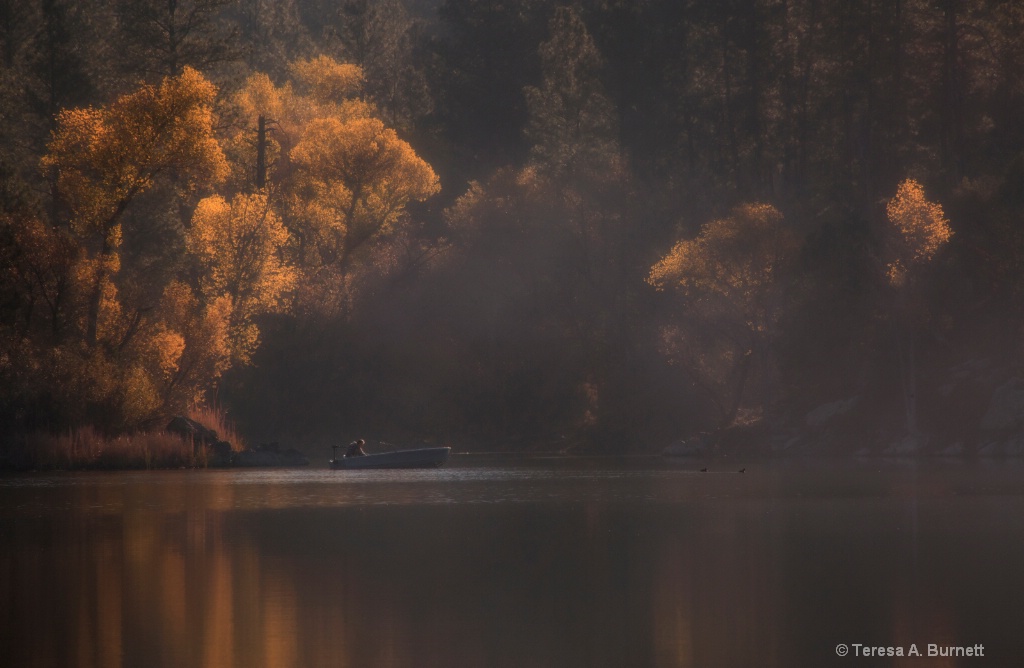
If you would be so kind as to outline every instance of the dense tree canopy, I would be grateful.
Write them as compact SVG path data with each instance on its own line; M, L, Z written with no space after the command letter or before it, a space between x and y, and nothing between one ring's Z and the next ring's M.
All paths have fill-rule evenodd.
M862 396L862 438L880 443L949 432L949 422L978 423L955 398L965 381L951 370L987 359L1002 370L1022 362L1024 131L1024 8L1012 1L739 0L725 3L614 0L490 2L478 0L190 0L130 2L0 2L0 428L7 431L49 430L90 423L110 432L138 428L215 394L258 437L315 444L340 433L459 440L481 449L499 440L523 447L646 449L703 430L761 429L765 440L806 427L804 417L818 404Z

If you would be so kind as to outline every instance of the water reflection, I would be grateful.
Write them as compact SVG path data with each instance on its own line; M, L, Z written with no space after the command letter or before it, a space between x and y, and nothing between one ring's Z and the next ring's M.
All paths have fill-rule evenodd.
M888 468L877 470L773 468L702 474L685 467L549 462L525 467L471 467L422 472L205 472L48 476L0 479L0 651L6 666L152 666L670 666L674 667L848 665L833 654L838 642L878 645L985 644L992 662L872 660L871 665L1004 665L1024 651L1019 635L1024 504L1018 469Z

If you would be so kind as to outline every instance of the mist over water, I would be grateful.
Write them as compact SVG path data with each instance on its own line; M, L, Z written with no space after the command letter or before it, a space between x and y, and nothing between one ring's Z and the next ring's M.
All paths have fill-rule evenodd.
M334 472L324 470L63 474L0 478L0 652L8 665L149 666L848 666L834 651L839 643L904 647L985 645L985 656L977 659L859 659L874 665L1009 665L1024 652L1021 638L1024 542L1024 468L1012 463L949 466L940 462L668 462L654 458L497 460L455 457L450 467L435 470Z

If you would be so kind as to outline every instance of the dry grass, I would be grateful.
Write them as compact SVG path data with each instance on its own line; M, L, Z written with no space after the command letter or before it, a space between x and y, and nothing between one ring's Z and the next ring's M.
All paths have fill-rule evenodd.
M0 449L0 468L12 468L18 470L153 469L206 468L211 459L209 448L161 431L140 431L113 437L104 435L90 426L83 426L60 434L40 433L22 435ZM188 417L217 432L219 439L229 441L236 452L244 449L244 443L221 407L195 407L189 411Z
M29 470L136 469L156 469L205 467L208 456L205 448L193 449L192 445L173 435L159 432L140 432L113 437L104 436L91 427L87 426L61 434L34 434L26 436L13 446L9 454L9 465L17 469Z
M239 452L245 449L245 444L242 438L235 429L233 424L228 420L226 411L220 406L207 406L203 405L190 408L186 416L208 428L216 431L220 439L231 443L233 452Z

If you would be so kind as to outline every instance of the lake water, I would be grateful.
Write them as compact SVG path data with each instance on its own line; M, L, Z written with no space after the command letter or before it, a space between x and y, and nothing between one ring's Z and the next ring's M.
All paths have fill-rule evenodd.
M668 462L657 459L497 459L463 456L434 471L200 471L52 474L0 477L0 666L182 666L624 667L1011 666L1024 664L1024 468L1018 462ZM984 648L983 658L927 658L928 644ZM856 644L918 650L922 657L864 658ZM836 656L842 642L851 655Z

